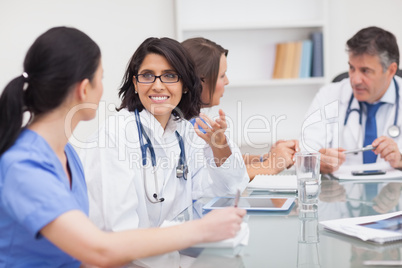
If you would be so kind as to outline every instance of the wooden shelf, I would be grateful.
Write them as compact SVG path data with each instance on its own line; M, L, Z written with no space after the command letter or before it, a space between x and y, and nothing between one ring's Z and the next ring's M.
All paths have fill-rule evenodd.
M308 21L305 20L301 21L278 21L258 23L230 23L224 24L226 23L214 24L201 24L203 25L198 24L190 25L192 24L183 25L181 30L186 32L199 31L218 31L235 30L239 30L268 29L266 30L273 29L300 28L312 28L323 27L324 21L319 20L319 21L314 20Z
M230 130L237 144L245 144L251 140L257 144L266 144L269 140L297 138L305 114L318 89L328 82L327 72L328 68L327 58L328 14L328 0L289 0L285 1L269 0L203 0L175 0L175 6L176 38L180 41L194 37L203 37L211 40L229 50L227 74L230 82L227 87L219 106L212 109L211 115L216 115L218 108L223 110L232 121ZM275 44L294 42L310 39L313 32L323 32L323 51L324 77L295 78L291 79L271 79L275 65L276 49ZM246 137L243 129L256 129ZM281 116L286 117L280 122L275 120Z
M294 79L271 79L265 80L249 81L243 80L245 81L235 81L231 80L230 85L229 83L228 88L238 88L259 87L280 86L288 86L309 85L321 85L325 83L325 78L321 77L316 77L316 78Z

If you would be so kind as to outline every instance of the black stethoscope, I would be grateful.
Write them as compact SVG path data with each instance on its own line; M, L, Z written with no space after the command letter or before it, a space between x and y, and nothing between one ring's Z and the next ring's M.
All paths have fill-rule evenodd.
M148 199L151 203L157 203L162 202L165 200L163 197L159 198L157 194L159 192L158 187L158 183L156 173L156 158L154 149L149 137L144 130L140 118L138 110L136 108L135 114L138 131L140 145L141 149L142 157L142 163L144 172L144 184L146 195ZM187 180L188 171L188 167L186 161L185 151L183 139L177 131L175 131L176 137L179 143L180 150L181 150L180 154L180 158L178 164L176 168L176 178ZM149 197L147 188L147 184L146 173L144 168L147 163L147 148L150 152L153 170L155 186L155 192L151 198ZM142 137L146 139L147 144L144 144Z
M393 79L395 86L396 95L395 100L396 105L395 109L394 124L388 128L387 132L390 137L395 138L399 136L401 131L400 132L400 128L397 125L398 118L399 104L399 87L394 77ZM363 103L359 102L359 109L355 108L351 110L351 105L354 98L353 92L352 94L349 101L344 122L344 126L346 125L350 114L355 111L359 113L359 123L361 126L362 122L362 104Z

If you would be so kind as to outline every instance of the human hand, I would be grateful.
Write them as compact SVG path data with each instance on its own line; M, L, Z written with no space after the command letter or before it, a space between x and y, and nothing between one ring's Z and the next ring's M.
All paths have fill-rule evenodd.
M383 187L380 192L373 200L373 201L375 205L373 205L373 209L379 213L385 213L389 211L393 208L399 203L399 199L402 187L402 183L398 183L394 182L396 183L390 183Z
M345 154L343 153L344 149L340 148L323 148L318 151L321 153L320 166L320 172L324 174L332 173L337 170L339 169L339 168L344 162L346 158Z
M319 200L325 202L329 203L333 202L344 201L346 200L346 192L345 188L341 185L340 186L339 181L335 180L322 179L321 182L321 191L319 196Z
M378 155L386 161L390 163L390 165L394 168L402 168L402 157L398 147L397 143L389 137L381 136L373 141L372 146L377 148L373 152Z
M200 117L206 122L204 122L199 118L197 118L195 123L194 128L197 134L201 138L212 147L222 148L227 146L227 142L225 134L224 134L227 128L227 124L225 114L220 108L219 113L219 118L214 121L204 114L200 112ZM199 128L199 126L204 129L205 133L202 132Z
M278 140L272 147L269 153L263 156L263 166L268 166L276 171L275 173L278 173L285 169L290 168L294 163L294 154L300 150L298 140L288 140L286 141L282 140Z
M246 210L238 208L232 207L227 208L214 210L205 215L199 222L202 223L200 232L204 233L203 242L212 242L219 241L230 238L234 237L240 229L243 218L246 214Z

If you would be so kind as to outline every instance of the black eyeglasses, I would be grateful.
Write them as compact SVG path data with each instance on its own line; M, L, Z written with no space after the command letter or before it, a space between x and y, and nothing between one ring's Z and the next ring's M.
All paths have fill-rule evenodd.
M147 73L145 74L141 74L135 75L137 82L147 84L153 83L155 82L158 77L162 83L176 83L180 80L180 76L177 74L172 73L168 73L158 76L151 74Z

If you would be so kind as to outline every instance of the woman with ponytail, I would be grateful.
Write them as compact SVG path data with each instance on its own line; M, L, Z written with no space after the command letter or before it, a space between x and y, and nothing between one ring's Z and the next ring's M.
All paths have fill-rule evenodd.
M233 208L210 213L202 219L167 228L128 230L123 232L109 233L99 230L88 218L88 198L82 165L74 149L68 142L69 137L79 122L92 119L103 91L101 54L98 45L84 33L74 28L58 27L49 30L37 38L28 51L24 61L24 72L8 84L0 98L0 267L79 267L81 262L98 266L116 266L125 264L135 259L161 254L171 251L185 248L201 242L210 242L233 237L240 227L245 211ZM27 124L23 123L25 114L30 115Z
M208 39L201 37L189 38L181 43L189 53L193 59L202 82L202 88L201 99L204 104L202 108L208 108L219 105L222 97L225 90L225 86L230 83L226 74L227 68L227 62L228 50L223 48L222 46ZM243 159L246 166L247 172L251 182L257 174L273 175L279 173L293 165L294 153L299 150L298 140L279 140L271 147L270 152L260 156L247 153L243 155ZM219 112L221 116L225 114L220 110Z

